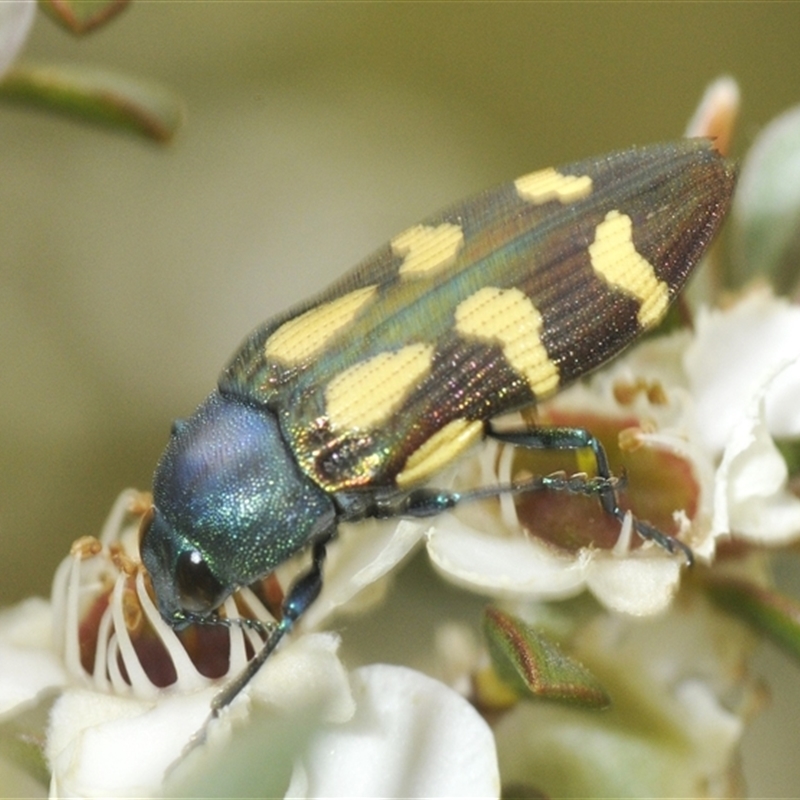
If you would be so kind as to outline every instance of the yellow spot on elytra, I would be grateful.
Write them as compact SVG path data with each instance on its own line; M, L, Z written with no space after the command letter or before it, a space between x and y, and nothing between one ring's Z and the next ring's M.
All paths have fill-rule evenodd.
M584 198L592 192L592 180L590 176L586 175L581 176L563 175L552 168L546 168L521 177L514 182L518 195L524 200L537 205L553 200L566 204Z
M444 223L435 227L419 225L410 228L392 239L390 245L394 254L405 259L399 269L399 274L404 277L419 277L451 266L464 243L463 231L459 225Z
M525 293L515 288L505 290L494 287L484 287L458 305L455 312L456 329L461 335L473 337L489 342L497 342L502 346L503 354L511 367L525 378L531 389L539 398L554 393L559 384L559 373L557 365L551 360L541 339L542 316Z
M362 307L371 300L378 288L374 286L368 286L354 291L327 303L322 304L284 323L269 337L265 345L265 354L268 359L275 359L288 365L304 363L325 347L329 340L350 323Z
M414 344L407 346L396 352L384 352L349 368L330 382L325 393L326 409L332 428L337 430L368 429L373 428L384 422L396 412L409 393L416 388L430 370L434 352L433 345Z
M421 483L443 468L479 440L483 433L483 423L479 421L471 421L463 419L455 419L434 434L407 458L403 469L396 477L396 483L400 489L416 483Z
M643 328L653 327L662 319L669 305L669 290L666 282L658 280L652 265L636 251L632 238L633 228L630 217L615 210L607 214L604 221L597 226L595 240L588 249L593 270L610 284L635 297L641 304L636 317Z

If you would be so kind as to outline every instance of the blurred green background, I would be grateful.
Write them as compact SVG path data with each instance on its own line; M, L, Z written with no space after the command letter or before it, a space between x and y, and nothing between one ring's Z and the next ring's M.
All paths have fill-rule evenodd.
M77 536L97 533L116 494L129 484L146 489L173 417L187 414L213 388L218 371L249 329L273 313L320 288L398 231L450 201L541 166L680 135L707 82L726 72L739 79L744 99L736 147L740 155L768 119L800 101L800 3L362 3L162 2L136 3L104 30L77 41L40 15L22 59L97 64L157 80L175 89L187 103L187 125L167 149L35 112L0 106L0 551L2 603L48 590L53 570ZM764 795L800 792L800 774L793 754L776 752L773 734L749 746L746 762L752 789ZM800 714L800 672L767 653L764 669L787 673L775 714Z

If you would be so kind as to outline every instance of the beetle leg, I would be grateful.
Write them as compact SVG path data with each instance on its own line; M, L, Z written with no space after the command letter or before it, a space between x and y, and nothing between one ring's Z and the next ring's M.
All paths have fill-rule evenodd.
M272 631L261 649L237 677L215 696L211 704L212 716L216 716L222 709L229 705L254 676L275 649L280 641L293 627L297 620L317 598L323 585L322 569L326 554L326 540L313 545L312 554L312 566L293 585L282 606L282 618Z
M551 450L568 450L591 449L595 459L597 475L605 481L596 491L604 511L619 520L623 520L626 513L619 505L614 479L610 470L605 450L599 440L586 429L557 427L535 428L522 431L499 432L494 430L489 423L487 427L487 435L501 442L528 449ZM677 538L664 533L648 523L634 518L633 522L634 528L642 538L653 541L671 553L681 552L685 557L689 566L693 563L694 557L691 549Z
M545 476L535 476L520 482L482 487L459 492L450 491L427 487L414 490L406 494L374 506L373 516L383 519L404 516L419 518L436 516L464 502L485 499L503 494L518 494L539 491L563 492L596 496L619 484L621 480L613 476L589 478L582 474L570 475L560 472Z

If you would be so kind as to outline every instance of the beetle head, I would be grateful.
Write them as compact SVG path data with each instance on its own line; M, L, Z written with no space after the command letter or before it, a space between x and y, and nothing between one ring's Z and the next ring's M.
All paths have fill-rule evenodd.
M233 591L260 578L312 541L332 535L337 517L330 497L300 471L281 434L275 414L214 391L189 419L176 424L154 475L153 510L143 522L140 547L142 560L151 577L161 614L173 627L182 627L196 619L209 616Z

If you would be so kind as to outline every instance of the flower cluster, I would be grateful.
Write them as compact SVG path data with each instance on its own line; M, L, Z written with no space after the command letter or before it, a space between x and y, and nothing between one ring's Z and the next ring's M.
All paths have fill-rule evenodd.
M175 631L160 618L138 551L139 526L150 499L132 490L120 496L100 537L78 540L55 576L51 602L30 600L0 614L0 738L28 743L12 755L0 751L1 769L26 789L49 781L50 796L495 796L514 793L574 796L732 796L741 791L736 756L743 729L762 698L746 667L756 636L714 603L713 587L728 579L770 591L766 552L800 538L800 499L792 486L783 444L800 435L800 308L761 283L697 311L692 325L642 342L615 363L536 409L535 424L590 428L606 445L627 515L621 525L603 513L593 492L530 491L465 503L430 520L344 525L331 549L322 594L289 637L230 706L212 714L212 701L225 681L239 673L278 619L284 591L302 566L303 553L259 584L238 591L220 610L221 623ZM406 599L389 590L390 575L420 545L447 581L497 604L485 617L488 646L480 641L475 627L455 620L447 589L435 581L410 630L396 610ZM525 453L490 440L446 477L456 490L524 482L531 475L570 475L585 468L580 458ZM367 663L357 667L339 655L339 636L329 631L367 610L380 615L383 636L407 645L399 665ZM702 134L725 129L736 87L717 84L691 124ZM633 514L691 547L698 564L687 573L680 557L634 533ZM414 640L426 626L435 629L436 647L423 659ZM746 198L737 213L740 228L750 227ZM758 183L746 167L742 182Z

